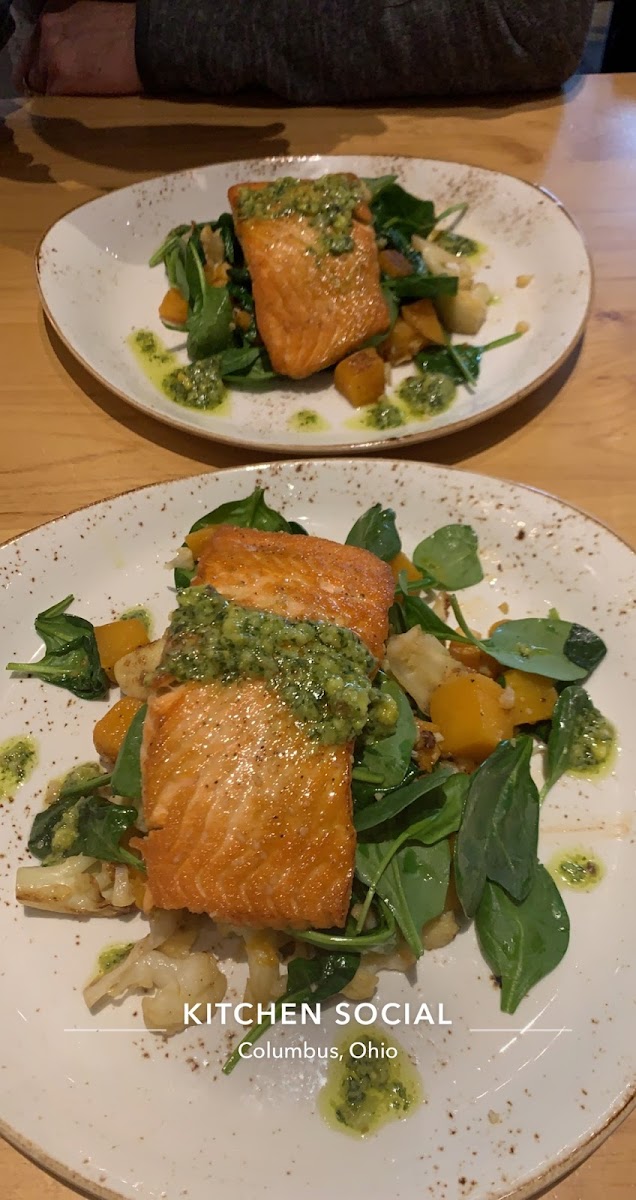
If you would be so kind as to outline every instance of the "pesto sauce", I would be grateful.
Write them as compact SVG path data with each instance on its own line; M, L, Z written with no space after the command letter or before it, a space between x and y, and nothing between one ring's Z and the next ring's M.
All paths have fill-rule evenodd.
M115 943L104 948L100 953L98 957L98 969L95 977L102 976L120 964L128 955L133 947L134 943Z
M330 427L328 422L319 414L315 411L310 409L302 409L291 415L288 421L288 427L294 431L303 432L320 432L328 430Z
M80 811L82 807L82 802L79 797L76 802L62 814L55 828L51 841L50 852L44 861L45 865L58 862L65 857L67 853L75 843L78 836Z
M591 852L579 849L571 851L558 852L552 857L548 865L548 869L557 883L579 891L589 891L599 884L605 873L602 862Z
M376 1131L388 1121L406 1118L423 1100L420 1078L414 1066L395 1041L377 1028L365 1026L355 1028L340 1047L340 1057L331 1061L328 1069L327 1082L319 1095L318 1104L320 1112L332 1127L355 1136L363 1137Z
M10 796L30 775L37 762L37 750L35 740L28 736L15 736L4 741L0 746L0 799Z
M184 407L207 411L218 410L225 400L227 392L219 371L219 360L216 355L184 365L180 365L163 380L162 388L169 399Z
M153 623L152 615L146 607L140 606L134 606L122 612L119 618L120 620L137 619L142 623L149 637L151 636Z
M447 410L455 399L457 389L455 383L446 375L434 372L427 372L408 377L400 384L397 390L397 395L404 404L412 417L418 419L425 417L431 417Z
M368 428L381 431L402 427L405 423L405 415L399 406L384 397L376 403L365 408L363 413L350 424L357 428Z
M307 218L316 229L316 242L313 248L316 253L339 255L352 250L354 245L352 230L354 210L362 198L361 184L344 174L329 174L315 180L286 177L270 182L262 188L241 188L238 193L237 216L239 220L260 219L275 219L296 214Z
M77 765L67 772L50 780L47 786L45 796L45 805L49 806L59 798L62 788L71 786L86 782L104 773L103 769L99 762L87 762Z
M178 596L178 609L172 614L160 674L179 681L216 679L226 683L246 677L263 679L275 689L297 718L307 724L310 738L326 743L344 743L356 737L369 722L389 721L392 729L397 714L386 709L383 696L369 678L376 661L358 636L350 630L324 622L295 621L267 612L245 608L222 597L209 586L197 586L184 589Z
M193 408L203 411L213 411L218 415L229 416L228 393L219 375L218 360L215 356L188 364L182 364L176 354L168 349L158 336L149 330L140 329L133 332L126 340L144 373L151 383L173 402L183 407Z
M588 777L598 775L610 767L616 748L616 730L610 721L592 704L579 727L571 746L568 773Z

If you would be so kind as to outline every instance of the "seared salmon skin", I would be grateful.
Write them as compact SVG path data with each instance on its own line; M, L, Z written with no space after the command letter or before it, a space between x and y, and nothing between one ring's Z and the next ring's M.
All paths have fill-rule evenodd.
M149 833L140 843L145 859L152 902L161 909L185 908L237 926L284 928L343 927L349 909L355 852L351 794L352 743L328 744L310 738L305 724L270 686L260 679L242 678L229 682L185 682L167 691L158 688L149 698L141 754L144 814ZM211 528L194 582L209 584L230 601L287 617L335 623L355 631L377 660L383 653L394 586L390 568L369 552L316 538L219 526Z
M372 337L389 330L389 311L380 284L379 256L369 208L362 199L353 205L348 228L341 213L334 217L335 225L330 225L329 183L336 180L335 188L362 186L353 174L312 180L237 184L228 191L236 230L252 280L257 328L276 372L294 378L304 378L337 362ZM269 209L246 204L246 197L288 183L290 200L285 192L275 199Z

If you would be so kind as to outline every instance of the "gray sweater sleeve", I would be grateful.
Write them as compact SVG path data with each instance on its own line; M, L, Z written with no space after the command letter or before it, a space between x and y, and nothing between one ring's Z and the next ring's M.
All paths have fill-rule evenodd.
M138 71L148 92L192 91L212 95L229 94L245 88L264 87L289 101L308 104L549 89L562 84L579 64L591 16L594 0L137 0L136 48Z

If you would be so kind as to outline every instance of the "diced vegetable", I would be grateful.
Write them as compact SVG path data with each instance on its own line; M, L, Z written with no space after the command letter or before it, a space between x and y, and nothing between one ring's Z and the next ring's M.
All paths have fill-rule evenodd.
M413 581L421 577L420 573L408 556L401 551L391 559L390 564L396 582L401 571L405 573L408 581Z
M214 526L207 526L186 535L185 540L186 545L190 550L196 562L200 556L206 543L209 539L213 531Z
M101 666L114 679L112 672L114 665L120 658L141 646L145 645L150 641L144 623L137 618L129 618L116 621L100 626L95 626L95 633Z
M387 248L379 252L379 261L381 270L383 274L391 278L396 278L405 277L413 274L413 266L409 259L398 250Z
M334 380L336 388L354 407L361 407L375 403L384 393L386 384L384 363L374 348L360 350L341 361L335 368Z
M430 241L415 235L412 240L413 246L422 256L429 271L436 274L457 276L458 280L459 290L472 288L473 282L473 272L469 262L450 253L434 241Z
M389 670L398 682L416 702L422 712L427 712L432 695L449 673L461 672L462 668L451 657L448 651L437 638L424 632L419 625L414 625L408 632L391 637L387 643L386 659Z
M446 340L444 331L438 317L432 299L424 298L413 303L403 306L401 312L403 319L425 340L425 344L434 343L442 346Z
M558 696L552 680L543 676L514 669L505 672L506 685L512 689L515 697L512 712L514 725L531 724L551 718L557 701Z
M439 296L437 300L437 307L444 325L450 332L466 335L476 335L486 320L488 303L490 299L490 292L486 284L478 284L470 289L460 289L455 296Z
M400 316L396 321L389 335L380 345L378 349L383 358L394 366L409 361L423 348L424 340L420 334Z
M477 762L485 760L501 741L513 736L513 723L511 712L502 706L503 689L493 680L479 673L469 672L441 683L430 697L430 714L432 722L440 728L443 738L442 753L464 758Z
M164 639L161 638L138 648L117 661L114 670L116 681L124 694L142 700L147 699L150 691L149 681L154 671L158 668L164 650Z
M130 696L123 696L115 704L97 723L94 729L93 738L96 751L102 757L114 762L122 746L131 723L136 713L142 705L142 701Z
M187 302L179 289L175 287L171 287L166 293L159 308L159 315L161 320L169 324L180 325L185 325L188 314L188 306Z
M250 328L253 319L251 314L243 309L235 308L233 312L234 320L237 327L245 333Z

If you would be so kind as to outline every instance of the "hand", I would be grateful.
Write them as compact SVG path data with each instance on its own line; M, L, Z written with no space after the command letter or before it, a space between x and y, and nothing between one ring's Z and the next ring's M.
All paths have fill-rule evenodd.
M21 66L21 76L27 89L39 94L56 95L126 95L138 93L142 90L135 59L135 25L136 7L134 3L104 2L100 0L56 0L45 5Z

